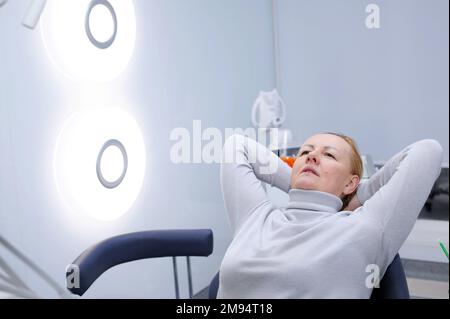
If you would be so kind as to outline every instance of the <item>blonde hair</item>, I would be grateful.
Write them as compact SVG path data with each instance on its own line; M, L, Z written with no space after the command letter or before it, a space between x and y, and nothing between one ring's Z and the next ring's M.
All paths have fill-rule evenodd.
M351 138L343 134L339 133L323 133L326 134L337 136L345 140L350 146L352 151L351 154L351 174L357 175L361 181L363 174L363 164L359 150L357 145L355 141ZM352 193L347 195L342 198L343 204L343 209L345 209L356 194L357 189Z

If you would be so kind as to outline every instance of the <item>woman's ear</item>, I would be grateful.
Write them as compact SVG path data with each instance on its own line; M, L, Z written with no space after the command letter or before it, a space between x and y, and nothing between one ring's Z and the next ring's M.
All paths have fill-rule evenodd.
M359 176L355 175L353 175L350 180L346 185L343 191L344 196L345 195L352 194L358 187L360 183L360 179Z

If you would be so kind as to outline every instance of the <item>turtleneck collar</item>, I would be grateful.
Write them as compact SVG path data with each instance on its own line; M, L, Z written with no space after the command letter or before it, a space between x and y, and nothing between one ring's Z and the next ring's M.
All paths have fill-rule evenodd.
M317 191L297 189L292 189L289 193L290 199L286 209L296 209L314 211L333 213L336 213L342 209L343 204L342 200L338 197L334 195L328 193Z

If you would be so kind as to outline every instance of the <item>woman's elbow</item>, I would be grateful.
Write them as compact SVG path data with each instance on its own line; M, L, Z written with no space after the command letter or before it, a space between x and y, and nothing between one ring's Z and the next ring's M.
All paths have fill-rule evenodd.
M442 164L442 160L444 151L442 145L436 140L432 139L428 139L423 141L425 144L429 152L432 156L438 160L439 160L440 164Z
M245 153L245 137L237 134L234 134L226 139L222 150L222 164L227 163L227 164L234 163Z
M429 139L421 141L422 146L424 149L427 156L427 161L430 166L436 170L437 175L439 175L441 171L442 167L443 158L444 154L444 150L442 146L437 140L432 139Z
M237 134L234 134L225 139L224 148L235 148L237 144L242 144L245 139L245 137L241 135Z

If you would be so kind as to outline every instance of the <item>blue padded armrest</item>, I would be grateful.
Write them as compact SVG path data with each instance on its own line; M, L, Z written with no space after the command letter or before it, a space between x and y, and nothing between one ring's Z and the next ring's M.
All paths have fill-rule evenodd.
M80 288L69 288L72 293L81 296L86 292L89 288L104 272L113 267L124 263L151 258L167 257L190 256L200 256L207 257L213 252L213 234L211 230L157 230L127 234L111 238L101 242L88 249L79 256L72 264L79 268ZM66 273L66 277L72 274Z

